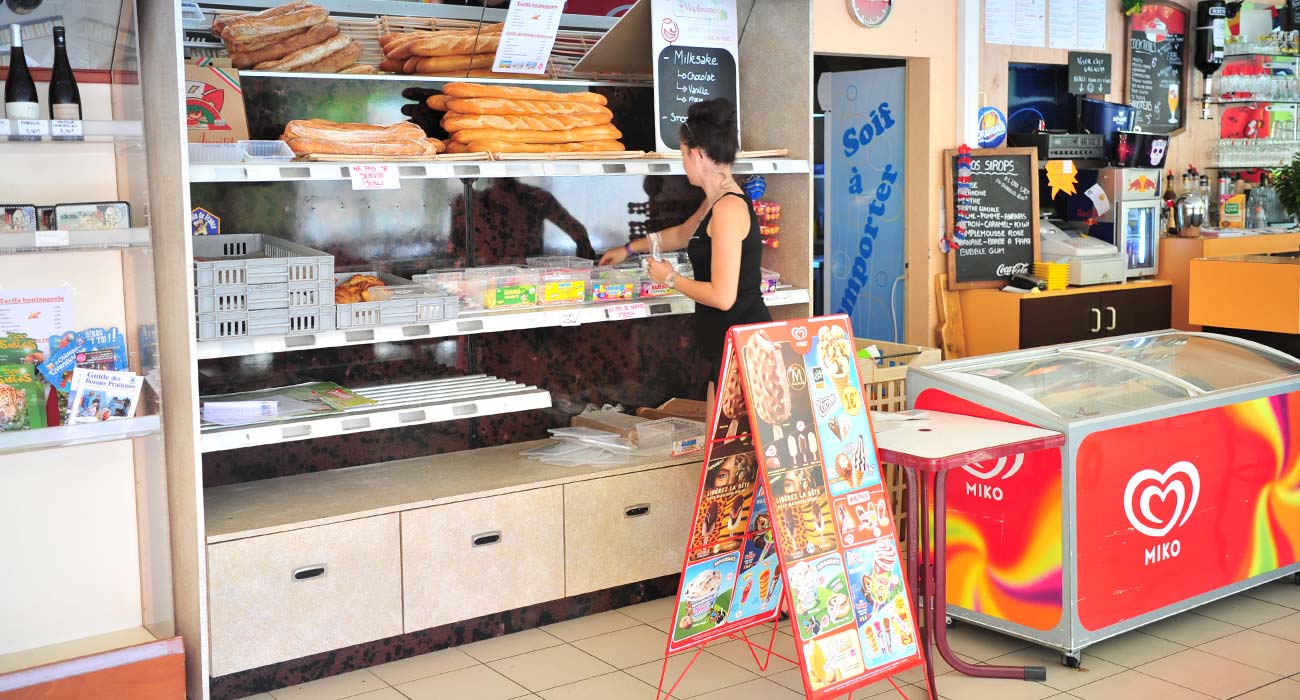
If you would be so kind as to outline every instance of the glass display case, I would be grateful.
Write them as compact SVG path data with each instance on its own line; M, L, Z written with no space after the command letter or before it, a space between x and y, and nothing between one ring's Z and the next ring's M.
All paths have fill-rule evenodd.
M950 615L1059 649L1073 664L1087 645L1299 570L1300 534L1287 524L1300 520L1300 504L1285 498L1300 477L1300 361L1270 348L1227 336L1166 331L946 362L913 369L907 378L912 407L1035 425L1064 433L1065 446L954 470L947 481L948 599Z

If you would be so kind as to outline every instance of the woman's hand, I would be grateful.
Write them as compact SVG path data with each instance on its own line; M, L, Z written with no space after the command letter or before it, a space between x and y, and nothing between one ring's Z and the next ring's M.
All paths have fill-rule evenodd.
M606 251L601 257L598 264L601 266L608 266L620 264L629 257L625 247L618 247Z
M669 263L659 260L650 257L647 261L649 274L653 281L658 284L665 284L669 273L674 272L673 266Z

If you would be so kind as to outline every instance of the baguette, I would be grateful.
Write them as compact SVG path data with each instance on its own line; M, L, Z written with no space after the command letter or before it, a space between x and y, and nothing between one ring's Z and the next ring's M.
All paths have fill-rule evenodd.
M392 73L402 73L403 66L404 62L394 59L386 58L379 64L379 70Z
M481 30L477 28L458 30L420 31L396 36L382 47L387 57L404 60L414 55L411 50L415 42L452 37L479 37L480 41L485 37L492 36L498 36L502 33L504 26L503 22L497 24L484 26Z
M316 62L292 69L297 72L322 73L336 73L344 68L354 65L364 51L360 42L350 41L345 47Z
M477 35L468 34L460 35L444 35L447 33L440 33L432 37L420 38L405 45L413 56L430 57L438 57L471 54L495 53L501 38L500 34Z
M625 150L623 143L616 141L596 141L569 143L547 144L539 144L494 140L486 140L467 143L467 152L528 153L620 152Z
M414 56L405 63L404 70L408 73L431 74L450 71L461 71L472 68L479 68L491 66L495 57L491 52L486 54L464 55L436 57L426 57Z
M239 41L226 44L228 53L249 53L263 50L276 44L309 31L310 27L305 27L274 34L256 37L248 41Z
M278 60L264 62L254 65L255 70L276 71L290 71L301 70L303 66L316 63L346 47L354 41L345 34L339 33L321 43L295 51Z
M295 0L290 3L255 13L234 14L214 19L211 26L211 33L216 36L220 36L224 29L234 23L263 19L282 15L311 5L304 0Z
M445 95L435 94L426 99L426 105L433 110L446 112L449 110L448 103L451 98Z
M246 42L258 37L277 34L292 30L310 27L325 21L329 15L325 9L309 4L281 15L272 16L267 18L229 24L223 30L221 36L227 43Z
M575 142L606 141L616 140L622 137L622 133L611 125L604 125L552 131L538 130L519 130L484 128L455 131L451 136L452 140L462 143L471 143L481 141L505 141L535 144L553 144Z
M606 107L588 102L572 102L525 100L490 98L453 98L447 102L447 108L451 111L470 114L526 115L609 115L612 120L612 112Z
M402 141L369 143L342 143L328 140L311 138L293 138L286 141L296 155L315 154L373 156L418 156L435 155L444 149L443 143L435 139L406 140Z
M598 105L606 105L608 101L604 96L590 92L555 92L530 88L457 82L447 84L443 89L444 94L459 98L497 98L517 100L570 102L592 103Z
M598 126L610 123L611 117L604 115L515 115L463 114L455 112L447 112L441 121L441 126L450 132L472 129L484 129L553 131Z
M351 74L370 75L377 74L378 70L373 66L355 63L336 72L343 74Z
M513 80L547 80L552 77L547 74L527 74L498 72L487 69L472 69L465 72L463 75L468 78L507 78Z
M279 60L296 51L322 43L338 34L340 30L336 22L328 21L320 24L271 44L262 49L251 51L241 51L232 48L229 52L233 67L237 69L247 69L261 63Z
M337 123L324 120L292 120L285 126L284 138L289 139L300 138L326 140L338 142L371 143L391 141L407 141L420 139L425 137L423 129L410 122L401 122L388 126L382 126L359 123Z

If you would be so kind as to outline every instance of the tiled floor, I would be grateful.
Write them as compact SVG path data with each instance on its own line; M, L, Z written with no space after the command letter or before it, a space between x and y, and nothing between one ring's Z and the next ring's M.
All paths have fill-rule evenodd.
M941 660L937 664L939 693L944 700L1040 700L1049 698L1085 700L1300 700L1300 588L1287 579L1175 617L1085 649L1082 669L1062 667L1055 652L967 625L959 625L951 633L955 650L972 661L1047 666L1047 683L978 679L956 674ZM392 663L257 696L255 700L503 700L540 697L546 700L654 700L667 630L670 626L672 599L665 599ZM796 700L802 696L801 672L791 664L775 658L766 671L759 671L742 641L710 644L673 695L681 700ZM898 683L909 700L926 699L922 675L915 669L899 674ZM853 695L858 699L899 697L887 682L880 682ZM782 627L777 651L793 658L795 643ZM671 658L669 674L685 665L692 651Z

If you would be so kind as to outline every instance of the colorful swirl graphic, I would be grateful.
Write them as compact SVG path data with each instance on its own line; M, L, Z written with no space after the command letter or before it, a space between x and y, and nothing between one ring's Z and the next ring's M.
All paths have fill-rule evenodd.
M1300 394L1293 393L1236 404L1227 408L1229 418L1236 427L1235 434L1243 441L1255 440L1263 443L1256 448L1273 456L1272 460L1258 466L1272 473L1236 475L1255 491L1249 495L1252 513L1249 556L1242 559L1238 579L1253 577L1293 563L1300 557L1300 441L1293 437L1300 435Z

